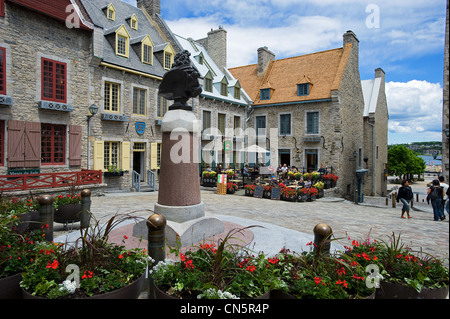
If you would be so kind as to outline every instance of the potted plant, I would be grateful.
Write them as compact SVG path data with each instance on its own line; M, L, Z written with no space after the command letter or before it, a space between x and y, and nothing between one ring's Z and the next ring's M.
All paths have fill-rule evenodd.
M281 190L281 199L286 201L290 201L292 202L296 201L297 193L295 189L296 188L284 187Z
M318 194L318 190L314 187L309 187L311 188L307 188L308 197L307 201L313 201L317 198Z
M272 194L272 190L273 186L269 185L265 185L264 188L263 193L263 197L269 199L270 199Z
M230 170L226 170L225 172L227 175L227 179L229 179L227 180L232 179L236 177L236 175L233 170L229 169Z
M39 240L42 240L43 233L39 231L32 232L24 234L19 233L15 230L15 226L22 221L13 213L8 214L3 214L0 220L0 299L22 298L19 282L22 280L21 274L27 266L33 263L37 244Z
M217 183L217 173L214 171L203 171L202 174L202 182L203 186L208 187L215 187Z
M320 250L316 250L304 251L300 254L292 253L288 250L283 249L276 257L278 260L277 267L279 267L282 278L287 284L288 289L286 293L300 299L364 299L373 298L375 289L367 287L365 280L367 274L364 267L351 259L338 253L335 255L330 255L322 254ZM313 247L315 243L311 242L306 245Z
M297 192L297 201L300 202L304 202L308 200L308 189L306 188L300 188Z
M303 178L303 174L300 172L295 172L297 173L293 173L295 174L293 175L296 180L301 180Z
M351 246L347 247L347 254L358 260L363 266L376 265L378 273L372 275L377 277L381 287L376 291L376 299L444 299L448 295L449 275L449 269L445 266L443 261L423 252L414 252L403 244L399 236L392 235L388 241L365 241L360 243L357 241L353 241Z
M72 192L65 195L59 194L61 195L53 196L54 200L53 204L55 209L54 220L55 222L62 223L75 222L80 221L81 203L81 194L75 194Z
M325 174L322 176L322 180L324 183L324 189L328 189L331 188L331 178L330 174Z
M14 223L11 223L10 226L14 228L15 231L23 234L28 230L33 229L40 228L33 223L38 223L38 216L39 204L36 198L31 195L27 198L11 197L13 198L2 196L0 198L0 219L8 215L12 215L17 217Z
M311 173L311 180L314 181L318 180L320 176L320 173L316 172L318 171L314 171L312 172Z
M241 246L228 243L229 239L243 229L232 229L219 245L211 244L202 244L194 249L187 250L185 253L181 253L178 245L170 250L178 257L175 261L167 260L154 265L151 273L156 289L156 297L169 299L178 298L186 299L249 298L258 298L272 289L287 289L286 285L277 274L277 270L272 267L271 259L265 257L263 253L256 255L248 250Z
M140 293L147 264L149 259L144 248L126 249L124 246L108 242L109 235L115 226L132 217L126 216L119 218L116 214L102 227L96 222L88 228L81 230L81 234L75 244L64 244L48 242L39 244L38 250L33 263L28 266L22 276L21 286L24 298L92 298L96 299L115 298L137 298ZM73 273L67 273L65 269L74 269Z
M118 168L116 164L114 164L109 166L106 172L104 172L104 176L106 177L119 176L123 176L124 172L123 170Z
M331 188L335 187L338 179L338 176L335 175L331 173L332 174L329 174L330 179L331 183Z
M312 186L317 189L318 193L317 197L320 198L322 198L324 195L324 183L320 181L317 182Z
M254 195L254 191L256 186L253 184L249 184L244 186L245 194L246 196L250 196L253 197Z
M228 182L227 185L227 194L234 194L235 192L238 188L237 184L236 183Z

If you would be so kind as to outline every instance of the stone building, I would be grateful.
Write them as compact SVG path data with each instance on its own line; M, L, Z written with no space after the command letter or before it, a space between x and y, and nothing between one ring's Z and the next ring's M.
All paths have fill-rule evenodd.
M450 153L449 144L449 1L447 0L446 24L445 31L445 45L444 49L445 51L444 55L443 82L443 121L442 128L443 126L442 145L442 167L443 173L446 183L449 183L450 179L449 168L450 170L449 157L449 151Z
M362 80L362 86L365 106L363 115L364 123L364 162L363 167L369 170L364 178L364 185L363 190L364 194L372 196L385 196L387 191L387 166L388 122L389 117L385 89L385 72L380 68L375 69L375 78L370 80Z
M343 34L343 47L331 50L284 59L276 60L275 55L265 47L258 49L258 63L230 69L234 77L238 79L253 101L253 110L249 116L249 125L255 129L260 143L270 151L262 161L274 167L283 164L296 167L301 171L318 170L321 166L339 176L338 193L352 200L359 198L357 191L367 177L364 158L373 155L367 149L368 144L365 140L365 121L364 116L365 104L359 72L359 40L351 30ZM387 129L387 119L381 115L380 120L385 124L377 123L378 127ZM381 172L377 171L381 165L375 165L375 176L381 176ZM380 147L388 147L380 144Z
M92 25L84 20L80 14L74 9L70 0L48 1L14 0L1 0L0 5L0 175L27 173L41 173L71 171L78 171L86 166L87 160L82 151L86 149L87 137L85 132L86 118L90 101L86 93L89 89L89 67L88 62L91 57L91 49Z
M241 168L246 160L244 149L244 134L246 127L246 116L251 100L241 86L238 80L233 77L226 67L226 31L222 28L208 32L208 38L195 41L190 38L186 39L180 36L175 36L183 49L188 50L191 54L191 63L198 70L203 81L203 91L194 104L194 111L201 122L202 132L201 140L200 169L203 170L209 166L214 169L218 163L224 168Z

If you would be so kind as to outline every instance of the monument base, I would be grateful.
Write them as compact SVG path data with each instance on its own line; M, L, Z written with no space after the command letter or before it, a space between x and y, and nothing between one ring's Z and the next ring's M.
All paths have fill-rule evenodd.
M165 230L165 237L169 246L175 246L177 243L177 233L179 238L178 241L181 246L189 246L202 241L207 238L220 234L224 231L224 226L222 221L215 217L207 213L202 217L182 222L176 222L167 219L167 222ZM139 237L148 238L147 221L142 221L133 226L133 237Z

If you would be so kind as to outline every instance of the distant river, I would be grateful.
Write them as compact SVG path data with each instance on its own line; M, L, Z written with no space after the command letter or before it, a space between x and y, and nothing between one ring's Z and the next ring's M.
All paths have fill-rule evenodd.
M420 155L417 157L423 158L427 166L428 165L442 165L442 160L440 156L439 155L437 159L432 158L434 157L432 156L428 156Z

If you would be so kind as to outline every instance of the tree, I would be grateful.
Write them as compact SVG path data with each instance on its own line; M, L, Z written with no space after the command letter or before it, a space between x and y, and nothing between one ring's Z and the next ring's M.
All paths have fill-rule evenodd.
M388 150L388 166L389 174L397 176L417 174L419 175L425 172L426 165L425 161L421 158L415 155L413 151L412 151L403 145L397 145Z

